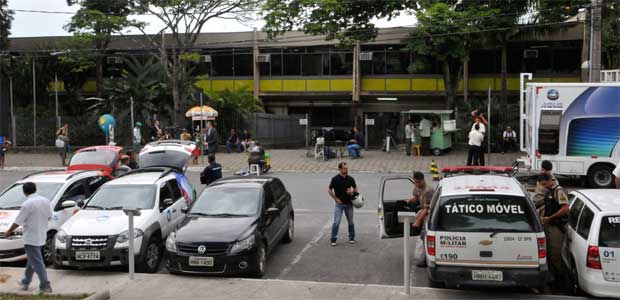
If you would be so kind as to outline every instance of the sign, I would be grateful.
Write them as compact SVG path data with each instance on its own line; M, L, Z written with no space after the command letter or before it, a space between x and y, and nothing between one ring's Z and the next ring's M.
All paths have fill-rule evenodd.
M308 124L308 119L304 118L303 119L299 119L299 125L303 126L307 126Z
M366 126L371 126L375 125L375 119L365 119L365 122Z

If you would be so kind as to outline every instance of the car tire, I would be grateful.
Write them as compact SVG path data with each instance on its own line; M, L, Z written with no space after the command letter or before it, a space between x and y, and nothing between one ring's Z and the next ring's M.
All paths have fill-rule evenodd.
M290 243L293 241L294 235L294 220L292 216L292 214L289 219L286 231L281 241L284 243Z
M159 265L161 261L161 248L160 244L159 239L155 237L151 237L148 242L144 253L144 257L138 266L138 271L144 273L155 273L158 269Z
M261 278L264 276L266 267L267 255L267 248L265 244L262 241L259 247L256 251L256 253L254 259L254 265L252 269L253 270L251 275L256 278Z
M45 265L48 266L53 264L54 262L54 243L55 233L53 232L49 232L51 233L48 233L46 238L45 245L41 248L43 260Z
M574 261L571 257L571 266L569 270L568 279L568 285L569 293L574 296L579 296L583 295L583 292L580 287L577 269Z
M589 187L596 188L613 188L614 183L613 168L611 165L602 164L598 164L590 168L588 172L587 178Z
M432 288L443 288L445 287L444 283L440 281L436 281L430 280L430 277L429 279L429 286Z

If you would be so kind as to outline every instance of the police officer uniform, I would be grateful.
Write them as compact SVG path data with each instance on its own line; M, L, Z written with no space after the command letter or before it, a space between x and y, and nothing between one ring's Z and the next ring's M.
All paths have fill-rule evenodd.
M566 230L566 224L568 220L568 213L562 217L551 219L548 224L544 225L547 247L547 260L549 263L550 269L556 276L560 274L563 268L561 256L561 249ZM568 196L565 189L556 182L555 181L553 187L547 190L544 197L544 217L550 217L560 210L563 205L569 205Z

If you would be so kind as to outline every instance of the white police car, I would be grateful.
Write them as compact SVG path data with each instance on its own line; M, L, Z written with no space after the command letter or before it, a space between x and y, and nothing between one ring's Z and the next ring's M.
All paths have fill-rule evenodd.
M576 295L583 291L591 295L599 297L620 297L620 190L604 189L574 191L569 194L570 208L566 237L562 249L562 258L569 272L570 291Z
M448 287L468 286L517 286L533 288L543 288L547 281L548 268L546 258L546 246L544 230L532 201L523 186L514 178L506 174L493 174L477 175L461 174L447 177L441 180L436 189L430 210L425 225L425 246L428 277L434 285L444 285ZM445 174L476 170L488 173L509 173L512 167L457 167L443 170Z
M62 267L102 267L128 264L128 219L122 209L126 207L138 208L142 215L135 217L135 231L134 229L136 263L139 270L145 272L156 272L160 261L164 242L168 236L185 218L185 211L194 200L196 195L195 191L183 173L186 164L195 146L194 142L178 141L161 141L148 144L140 153L140 162L143 168L129 172L104 185L88 199L84 207L64 224L56 236L55 245L55 265Z

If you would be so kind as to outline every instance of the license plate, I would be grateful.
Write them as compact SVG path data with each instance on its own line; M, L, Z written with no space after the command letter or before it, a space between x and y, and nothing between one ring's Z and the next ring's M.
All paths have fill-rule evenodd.
M192 266L202 266L211 267L215 264L214 263L213 257L195 257L191 256L190 258L189 256L189 265Z
M100 252L98 251L77 251L75 255L77 261L78 260L99 260L100 258Z
M503 275L502 271L479 270L478 270L472 270L472 279L478 281L503 281Z

